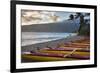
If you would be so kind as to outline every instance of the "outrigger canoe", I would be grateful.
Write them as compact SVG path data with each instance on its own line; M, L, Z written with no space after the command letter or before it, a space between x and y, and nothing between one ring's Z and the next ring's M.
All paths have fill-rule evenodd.
M72 44L68 45L62 45L59 47L68 47L79 48L89 48L89 46L82 46L78 45L80 46L76 45L70 45Z
M75 53L69 52L68 52L64 53L66 52L60 53L52 52L54 53L50 52L32 52L31 50L30 54L34 56L42 56L55 57L66 58L70 58L83 59L89 59L89 57L90 57L88 53L86 56L86 52L84 55L84 52L82 56L82 54L77 52L78 53L73 52Z
M65 61L68 60L66 61L73 60L77 60L79 59L70 58L66 58L54 57L42 56L30 55L32 54L28 55L30 54L22 54L22 59L24 59L28 61L30 61L30 60L34 62L34 61L41 62L54 61Z
M67 47L61 47L57 48L45 48L40 50L54 51L74 51L72 50L76 49L76 51L83 52L90 52L90 49L88 48L79 48Z
M56 54L69 54L73 51L64 51L58 50L60 51L56 50L50 50L52 51L46 50L40 50L39 52L43 53L47 53ZM76 51L72 54L76 55L87 56L91 55L90 54L90 52L82 52Z

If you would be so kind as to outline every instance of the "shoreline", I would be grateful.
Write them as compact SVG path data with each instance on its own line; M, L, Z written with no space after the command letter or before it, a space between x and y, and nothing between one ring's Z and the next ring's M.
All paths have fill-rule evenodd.
M21 52L30 51L38 49L37 48L37 47L41 49L46 47L47 46L51 47L56 48L58 44L62 44L67 42L76 40L81 39L82 39L86 36L71 36L73 37L69 37L57 40L47 42L35 44L25 46L21 46Z

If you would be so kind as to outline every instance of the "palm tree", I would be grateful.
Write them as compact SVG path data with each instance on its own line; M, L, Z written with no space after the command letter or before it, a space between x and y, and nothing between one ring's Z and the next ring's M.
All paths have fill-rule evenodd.
M87 23L86 20L84 19L85 16L89 16L90 14L88 13L83 14L83 13L79 13L79 12L76 13L76 16L73 15L73 14L69 15L69 20L73 20L73 19L76 19L79 18L80 21L80 25L78 30L78 35L89 35L90 34L90 31L89 30L90 30L89 28L91 27L89 26L90 24L87 25ZM75 18L74 17L75 17Z
M85 23L84 22L84 16L82 14L78 17L80 17L80 26L78 31L80 35L80 32Z
M77 17L80 17L80 26L78 31L78 35L90 35L90 28L89 30L90 26L89 25L91 24L86 25L88 24L86 23L84 17L86 16L80 13L79 15L79 12ZM85 14L88 15L90 14Z
M69 17L69 20L73 20L74 19L74 15L72 13Z
M79 18L82 14L82 13L77 12L76 15L75 19Z

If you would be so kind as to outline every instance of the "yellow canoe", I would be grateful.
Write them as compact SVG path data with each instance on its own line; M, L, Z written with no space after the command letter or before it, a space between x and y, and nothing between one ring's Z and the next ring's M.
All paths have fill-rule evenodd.
M60 50L54 51L50 50L52 51L46 50L40 50L39 52L45 53L49 53L62 54L69 54L73 51L60 51L62 50L58 51ZM85 56L89 56L90 54L90 52L82 52L76 51L72 54L75 54Z
M77 60L79 59L67 58L63 58L53 57L41 56L37 56L24 54L22 55L22 59L24 59L28 61L29 60L34 61L32 62L36 61L40 62L38 61L42 62L55 61L66 61L73 60Z

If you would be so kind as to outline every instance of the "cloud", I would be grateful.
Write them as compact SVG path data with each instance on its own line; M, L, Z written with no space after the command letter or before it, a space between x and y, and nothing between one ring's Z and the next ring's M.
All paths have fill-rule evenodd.
M55 16L56 12L44 11L30 11L32 10L28 11L24 10L23 12L22 10L22 25L26 25L35 24L47 23L56 22L58 21L60 17L56 15Z

